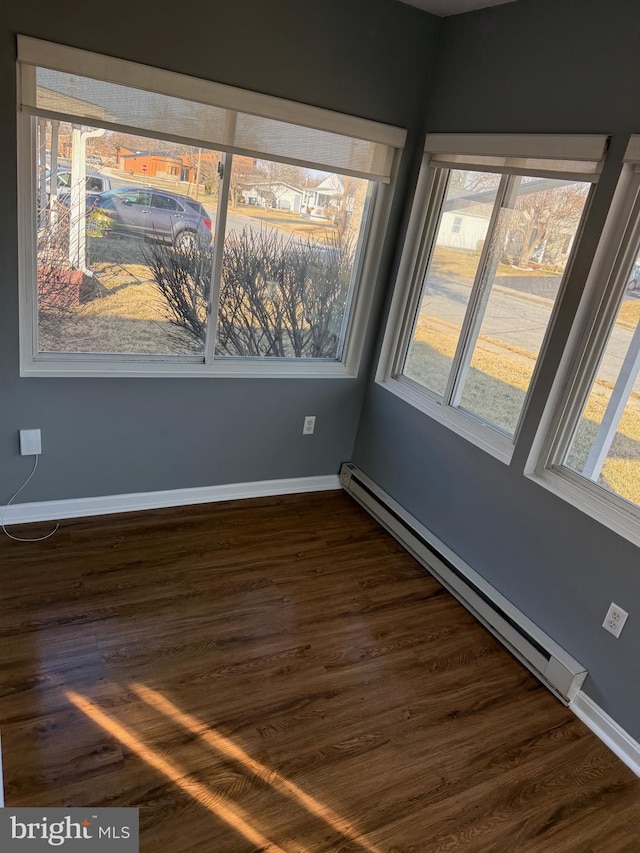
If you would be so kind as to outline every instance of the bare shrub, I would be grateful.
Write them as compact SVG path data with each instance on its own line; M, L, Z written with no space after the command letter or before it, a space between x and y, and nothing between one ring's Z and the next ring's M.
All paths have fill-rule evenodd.
M212 251L201 248L195 241L178 248L159 242L143 243L141 250L144 260L151 272L155 284L164 302L167 318L179 332L177 340L184 340L184 332L189 340L204 344L206 333L206 320L211 278Z
M77 303L78 295L68 286L71 270L68 258L69 230L69 212L61 208L54 213L47 211L46 215L41 215L41 222L37 235L38 281L38 297L40 310L53 315L63 312L65 313Z
M217 353L223 355L257 357L288 357L337 358L339 339L353 266L353 240L347 235L337 234L322 242L285 236L273 229L264 228L258 231L247 229L229 234L225 241L218 312ZM165 304L168 318L175 327L203 343L206 333L206 317L211 275L212 253L195 245L179 249L158 243L145 246L146 261Z
M41 343L44 348L55 347L63 323L73 317L79 306L84 280L83 273L72 268L69 262L69 210L63 206L54 204L54 208L40 211L37 238L37 248L38 320Z

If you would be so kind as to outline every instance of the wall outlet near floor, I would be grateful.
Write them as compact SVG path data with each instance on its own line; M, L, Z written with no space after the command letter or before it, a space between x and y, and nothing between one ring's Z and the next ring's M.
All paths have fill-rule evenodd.
M314 433L315 428L316 416L306 416L304 420L302 435L310 435Z
M20 451L21 455L38 455L42 453L41 442L41 429L23 429L19 431L20 439Z
M619 637L622 630L628 617L628 613L616 604L612 602L608 610L602 626L604 628L617 638Z

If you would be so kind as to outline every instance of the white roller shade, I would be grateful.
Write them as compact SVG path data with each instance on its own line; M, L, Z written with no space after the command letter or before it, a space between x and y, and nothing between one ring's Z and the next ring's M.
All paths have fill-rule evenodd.
M637 166L640 165L640 135L631 135L624 157L625 162L632 163Z
M394 152L403 146L406 134L404 130L193 78L19 36L19 61L22 66L22 107L33 113L89 125L106 125L132 132L141 131L228 151L237 151L255 156L295 162L326 171L337 172L384 182L390 181Z
M481 134L427 134L424 150L430 155L430 164L451 168L564 178L585 181L596 181L601 172L607 145L608 137L597 135L529 135L507 134L503 135Z

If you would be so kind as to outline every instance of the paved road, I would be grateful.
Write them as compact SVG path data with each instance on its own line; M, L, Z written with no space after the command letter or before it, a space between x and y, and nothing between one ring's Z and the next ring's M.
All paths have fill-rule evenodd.
M523 293L530 294L549 299L555 299L558 291L561 279L557 276L543 276L521 275L514 274L509 276L498 276L497 283L501 286Z
M519 289L509 291L509 277L496 279L499 285L491 294L483 322L482 333L490 337L531 352L539 352L552 309L552 303L529 295L550 287L549 277L527 277L517 276ZM422 310L444 322L460 325L463 320L470 293L470 285L432 276L429 292L423 300ZM600 378L615 382L632 336L631 331L616 326L599 372ZM526 278L529 283L529 293L522 292ZM640 376L634 389L640 392Z
M228 212L227 215L227 224L226 229L228 234L231 230L241 231L245 228L256 230L260 230L263 224L261 220L246 215ZM204 207L212 218L212 220L215 224L216 209L205 203ZM269 227L274 228L288 237L292 235L290 230L271 225Z

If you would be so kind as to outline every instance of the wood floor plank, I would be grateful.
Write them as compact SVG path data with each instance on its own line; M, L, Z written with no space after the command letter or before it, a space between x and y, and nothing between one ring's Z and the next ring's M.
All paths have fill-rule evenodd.
M640 850L640 781L370 518L341 491L195 506L67 521L50 541L28 545L0 540L0 560L7 576L0 593L0 715L7 805L139 806L142 853L254 853L267 850L282 853L629 853Z

